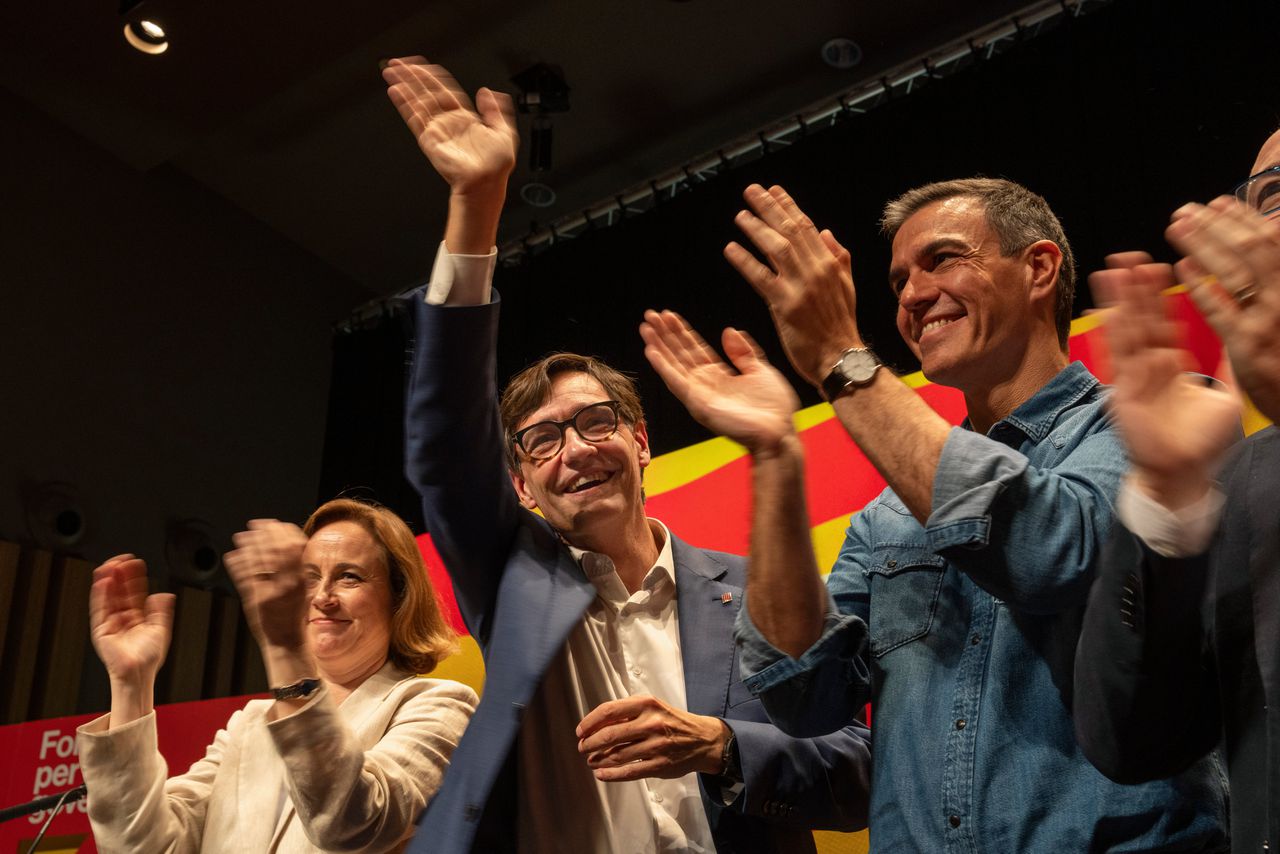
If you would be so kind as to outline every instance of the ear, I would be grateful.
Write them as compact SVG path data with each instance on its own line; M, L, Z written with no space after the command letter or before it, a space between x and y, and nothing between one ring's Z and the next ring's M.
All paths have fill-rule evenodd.
M1024 251L1030 277L1029 282L1029 295L1033 302L1047 298L1051 307L1055 307L1058 277L1063 258L1062 252L1059 246L1051 240L1043 239L1031 244Z
M636 442L639 448L639 465L642 470L648 466L651 461L651 457L646 425L644 421L640 419L631 429Z
M527 480L523 475L523 467L524 463L521 463L522 469L518 472L514 470L507 469L515 492L521 505L530 510L536 510L538 506L536 501L528 488Z

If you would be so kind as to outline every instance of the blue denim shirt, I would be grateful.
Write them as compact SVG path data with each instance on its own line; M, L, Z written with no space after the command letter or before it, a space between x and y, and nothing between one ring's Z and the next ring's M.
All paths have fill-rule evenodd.
M1213 758L1178 778L1136 786L1116 785L1092 768L1076 744L1070 714L1074 651L1099 549L1113 517L1112 503L1127 463L1123 446L1103 407L1104 389L1080 363L1072 363L985 436L961 427L951 431L938 463L928 524L922 527L890 489L852 518L844 546L827 583L832 600L823 636L797 660L786 656L763 639L742 607L738 627L743 677L781 728L796 735L812 735L844 725L872 701L873 774L870 813L871 849L883 852L1041 852L1226 850L1223 775Z

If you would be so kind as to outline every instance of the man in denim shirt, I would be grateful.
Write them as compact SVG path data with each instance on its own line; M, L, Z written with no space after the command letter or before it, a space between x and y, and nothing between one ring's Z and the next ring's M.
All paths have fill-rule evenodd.
M849 255L828 232L819 232L781 188L749 187L737 222L768 262L731 243L725 255L767 301L793 365L831 400L837 417L891 486L851 521L844 546L825 588L814 564L803 491L803 450L791 422L796 396L743 333L725 330L726 365L677 315L650 313L643 329L650 361L699 421L745 445L752 452L755 514L747 598L738 623L744 677L782 729L802 736L828 731L855 718L869 699L874 705L871 843L876 852L1226 851L1221 773L1210 758L1179 777L1129 788L1112 783L1091 767L1076 745L1070 715L1073 656L1087 592L1126 458L1106 413L1098 380L1066 354L1075 266L1061 226L1042 198L1007 180L972 179L923 186L888 204L882 224L894 243L889 280L899 300L897 324L930 380L963 390L970 416L962 428L952 428L866 350L857 328Z

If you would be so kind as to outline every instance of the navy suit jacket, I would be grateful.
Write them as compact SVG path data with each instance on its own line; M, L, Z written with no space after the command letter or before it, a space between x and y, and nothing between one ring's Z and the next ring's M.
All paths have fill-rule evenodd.
M1203 554L1181 558L1163 558L1118 524L1102 558L1080 637L1075 672L1075 729L1085 755L1109 778L1130 783L1172 776L1197 763L1216 764L1220 745L1229 770L1231 850L1253 852L1280 846L1280 510L1280 432L1274 426L1254 434L1238 446L1220 476L1227 502L1211 547Z
M514 851L517 801L514 745L524 712L553 659L597 592L547 522L519 505L507 473L494 378L499 303L449 307L425 305L420 292L413 296L416 325L414 364L406 411L407 474L423 497L426 524L450 574L460 609L485 658L486 678L482 700L453 757L443 785L429 805L409 850L415 852ZM745 558L694 548L673 537L679 628L689 712L727 718L737 737L746 788L729 808L702 795L718 852L787 852L812 850L811 828L855 829L865 826L870 764L867 731L855 725L820 738L792 738L770 724L762 707L739 679L733 627L745 582Z

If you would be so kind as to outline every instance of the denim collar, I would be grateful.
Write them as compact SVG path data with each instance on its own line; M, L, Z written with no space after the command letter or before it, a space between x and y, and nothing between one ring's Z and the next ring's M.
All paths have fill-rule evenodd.
M1080 361L1073 361L1056 375L1030 398L1003 419L992 426L987 435L994 437L1002 424L1021 431L1029 440L1036 442L1043 440L1050 432L1063 411L1073 406L1101 384ZM961 426L969 430L973 429L970 419L966 417Z

